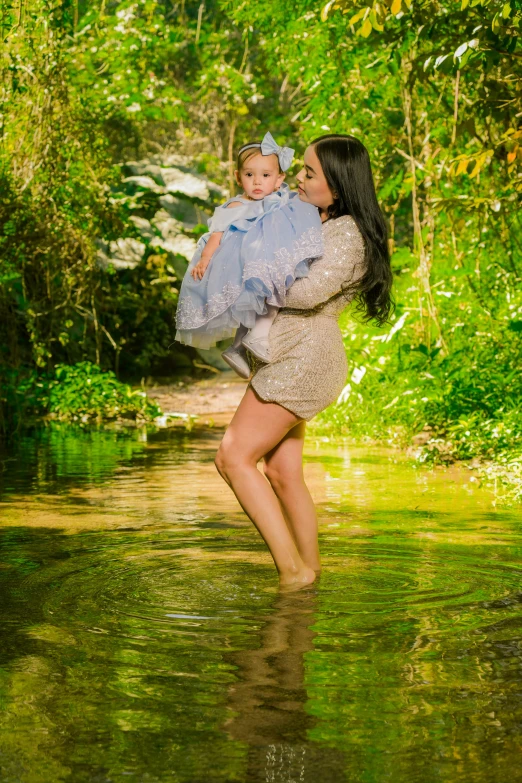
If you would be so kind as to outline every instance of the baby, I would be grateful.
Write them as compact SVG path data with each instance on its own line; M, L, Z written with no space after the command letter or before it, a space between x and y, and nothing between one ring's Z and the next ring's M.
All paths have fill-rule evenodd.
M246 350L261 362L270 362L269 331L278 310L284 303L286 291L296 278L307 276L311 260L323 254L321 222L317 208L300 200L298 194L290 191L284 182L285 174L293 159L293 149L278 146L268 132L262 141L245 144L238 152L236 180L244 192L216 209L209 223L209 232L201 237L182 284L176 318L176 339L183 343L202 348L209 348L221 340L235 335L233 343L221 356L241 377L249 378L250 370Z

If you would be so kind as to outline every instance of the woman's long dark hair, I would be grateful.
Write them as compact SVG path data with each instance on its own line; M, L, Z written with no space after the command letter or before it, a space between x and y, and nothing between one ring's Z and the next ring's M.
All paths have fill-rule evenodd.
M352 215L362 235L365 243L367 268L365 274L352 285L346 285L344 293L353 295L365 321L375 320L380 326L388 321L394 307L391 295L392 276L386 224L377 200L368 151L362 143L351 135L328 134L315 139L312 143L331 191L335 194L334 202L328 209L328 218L335 218L344 215Z

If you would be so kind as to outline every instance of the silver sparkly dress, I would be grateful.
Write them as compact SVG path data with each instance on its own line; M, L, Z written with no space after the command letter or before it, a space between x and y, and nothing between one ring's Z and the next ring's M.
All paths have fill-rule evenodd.
M308 277L295 281L287 293L284 308L280 310L271 328L269 337L272 360L269 364L257 364L250 382L254 390L263 400L279 404L303 419L309 420L336 400L345 385L347 372L347 361L338 319L350 298L341 292L344 284L353 282L362 276L365 270L364 241L352 217L343 216L323 223L324 254L312 263Z

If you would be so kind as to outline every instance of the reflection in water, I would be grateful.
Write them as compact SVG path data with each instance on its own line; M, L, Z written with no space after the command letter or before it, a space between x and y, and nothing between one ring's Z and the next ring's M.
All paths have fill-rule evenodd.
M316 600L315 589L298 594L280 595L275 599L272 611L264 621L257 644L252 644L252 639L248 649L232 653L226 658L236 666L238 681L229 690L228 705L237 715L226 722L227 730L233 738L252 744L264 746L284 740L288 741L305 739L310 722L304 709L307 699L304 683L304 654L312 649L314 634L310 627L314 623L313 610Z
M324 571L320 581L301 593L278 593L271 557L214 470L212 459L220 434L169 432L128 437L102 431L75 433L70 428L36 433L0 460L0 775L2 783L84 783L132 780L144 783L307 781L388 783L491 783L522 780L518 762L522 714L522 535L517 514L493 509L488 493L467 482L466 474L452 471L416 472L391 453L317 441L306 443L306 471L319 512Z
M336 771L342 777L342 766L336 753L309 742L308 731L316 722L306 709L308 697L305 685L305 655L313 649L314 632L311 627L315 621L318 584L299 593L283 594L276 597L271 610L258 634L250 640L249 648L225 655L226 660L235 666L237 681L229 688L227 705L234 715L225 722L225 727L231 738L249 745L246 780L274 782L308 781L317 780L320 770L328 768L331 779Z

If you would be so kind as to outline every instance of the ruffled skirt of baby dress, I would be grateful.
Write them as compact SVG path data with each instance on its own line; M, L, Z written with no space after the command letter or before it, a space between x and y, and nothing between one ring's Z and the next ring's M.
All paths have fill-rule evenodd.
M267 313L267 304L283 307L286 291L296 279L308 275L310 261L323 253L321 222L317 208L300 200L298 195L283 185L281 189L257 202L235 197L218 209L210 224L211 231L224 230L220 245L214 253L202 280L194 280L189 274L199 260L210 234L206 234L199 240L196 253L190 263L180 291L176 319L176 339L182 343L204 349L214 346L218 341L231 337L241 324L248 328L253 328L256 316ZM242 207L226 208L229 202L241 202Z

